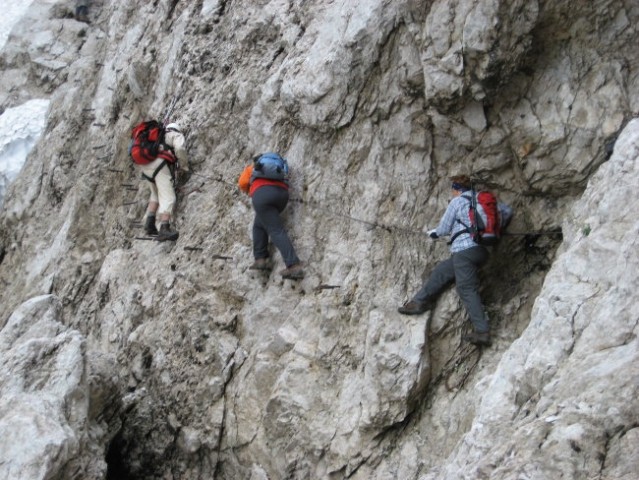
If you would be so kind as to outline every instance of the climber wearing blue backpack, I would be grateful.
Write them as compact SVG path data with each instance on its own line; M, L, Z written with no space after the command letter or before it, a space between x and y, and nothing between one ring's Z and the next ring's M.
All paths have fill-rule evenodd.
M259 155L254 158L253 164L246 167L240 176L238 183L240 190L250 195L255 212L255 217L252 231L254 262L249 268L255 270L270 271L272 267L268 249L268 242L270 238L279 251L283 258L286 266L280 273L284 279L302 279L304 275L304 270L287 233L280 215L289 201L288 184L289 169L287 161L278 154L269 152Z

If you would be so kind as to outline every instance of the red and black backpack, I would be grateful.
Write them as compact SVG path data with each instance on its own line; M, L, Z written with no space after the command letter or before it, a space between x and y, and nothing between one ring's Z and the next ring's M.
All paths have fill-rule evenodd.
M489 246L493 246L498 243L504 231L510 222L513 212L511 207L498 201L496 197L492 192L486 191L477 191L470 189L470 195L462 194L462 198L466 199L470 203L468 212L469 224L457 219L466 229L458 232L452 237L450 243L452 243L456 237L463 233L469 233L474 242L480 245Z
M160 123L154 120L142 122L134 127L131 135L132 141L129 149L129 153L134 163L141 165L145 165L150 163L156 159L161 158L170 163L175 163L177 159L175 155L169 147L164 144L164 126Z

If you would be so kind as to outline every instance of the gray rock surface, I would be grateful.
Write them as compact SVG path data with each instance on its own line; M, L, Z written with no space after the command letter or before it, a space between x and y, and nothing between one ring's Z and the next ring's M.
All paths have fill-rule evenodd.
M110 439L109 431L118 427L107 420L118 419L118 414L112 410L119 402L111 393L114 382L110 372L112 365L105 366L103 359L95 358L89 361L85 338L77 331L60 324L61 304L54 295L44 295L28 300L11 315L0 332L0 356L4 362L0 379L0 477L10 479L76 478L99 479L106 474L105 447Z
M589 478L630 479L638 469L635 275L637 226L634 214L639 103L638 5L632 0L562 1L311 1L93 2L90 26L73 20L69 2L36 0L0 54L0 107L9 108L32 98L51 98L46 130L7 194L0 218L0 318L3 364L14 365L15 377L49 375L46 357L36 355L28 370L14 359L21 341L14 327L31 315L30 334L71 351L57 373L33 391L2 385L2 395L30 395L34 418L47 414L50 449L23 441L23 455L7 455L26 478L81 478L198 479L450 479ZM433 311L417 317L400 316L395 309L411 295L434 264L448 255L447 246L421 235L422 227L434 227L448 202L448 175L469 172L516 209L511 233L563 230L563 235L514 235L504 238L484 271L482 292L494 334L494 347L480 351L459 342L469 326L454 289L444 294ZM135 176L127 154L130 128L141 119L160 116L174 97L178 106L173 118L186 126L194 176L179 195L176 223L181 237L175 245L136 240L148 192ZM253 154L275 149L288 158L293 174L286 224L308 272L301 283L280 280L280 256L270 277L250 271L252 210L248 199L238 193L234 182ZM3 439L13 435L14 425L3 423Z

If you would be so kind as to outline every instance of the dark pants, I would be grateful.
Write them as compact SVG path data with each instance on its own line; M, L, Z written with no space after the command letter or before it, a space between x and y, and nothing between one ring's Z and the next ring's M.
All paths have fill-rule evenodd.
M256 214L253 226L253 251L255 259L265 258L269 257L268 246L269 237L280 252L287 267L297 264L299 261L289 237L284 227L280 214L288 203L289 195L287 190L276 186L267 185L259 188L253 193L252 202Z
M475 331L479 333L487 332L489 328L488 321L485 314L479 293L479 269L488 260L488 252L484 247L479 246L453 253L451 257L437 265L424 285L415 295L412 300L420 303L433 302L445 288L454 282L458 292L473 325Z

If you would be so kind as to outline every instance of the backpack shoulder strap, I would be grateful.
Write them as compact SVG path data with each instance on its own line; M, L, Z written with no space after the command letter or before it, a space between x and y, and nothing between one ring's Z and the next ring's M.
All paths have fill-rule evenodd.
M466 228L459 231L452 235L450 240L448 243L449 245L453 243L457 237L465 233L471 233L470 225L468 225L458 218L457 217L456 221ZM475 199L474 190L470 190L472 196L463 195L467 192L461 193L460 198L467 200L471 205L471 209L473 206L473 197Z

